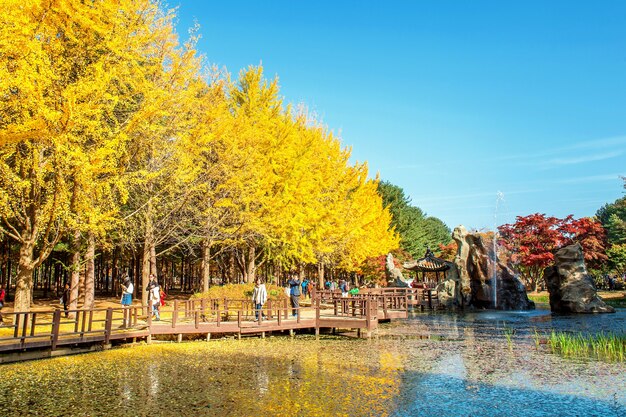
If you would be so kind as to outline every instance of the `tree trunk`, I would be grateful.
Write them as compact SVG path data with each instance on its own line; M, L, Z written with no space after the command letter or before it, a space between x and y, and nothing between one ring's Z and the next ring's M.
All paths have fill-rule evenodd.
M158 278L157 263L156 251L156 247L154 243L154 240L152 240L150 246L151 246L150 251L150 273L155 275L156 278Z
M20 245L18 269L16 284L14 307L14 312L26 312L30 310L31 303L32 299L33 279L34 264L33 259L34 242L28 241Z
M151 245L146 235L143 248L142 266L142 270L141 291L142 295L141 297L142 301L142 305L146 305L148 295L145 289L148 285L149 281L150 269L150 257Z
M324 289L324 265L322 261L318 261L317 267L318 269L318 288L320 289Z
M211 243L209 239L204 239L202 243L202 261L201 265L202 287L202 292L206 293L209 289L210 283L210 255Z
M256 262L255 246L250 245L248 249L248 260L246 274L246 283L252 283L255 281L256 269L256 265L255 260Z
M148 285L149 281L149 276L152 270L152 250L154 245L153 240L153 234L152 211L151 209L152 205L150 200L147 205L146 216L146 220L144 240L142 262L142 281L141 285L142 299L142 305L146 305L148 300L148 295L145 289Z
M81 258L80 251L80 232L75 230L72 246L72 252L70 268L70 299L68 308L71 310L77 309L79 293L80 271L80 262ZM68 315L73 318L75 314L71 313Z
M118 272L117 259L118 251L117 247L116 247L113 252L112 258L111 277L111 291L113 294L117 294Z
M228 283L230 283L234 282L234 280L236 272L236 264L235 255L231 250L229 258L228 273Z
M79 269L79 293L78 302L82 305L84 305L85 301L85 266L81 266Z
M83 309L90 309L94 307L95 287L95 236L90 232L87 239L86 262L85 287L84 300Z

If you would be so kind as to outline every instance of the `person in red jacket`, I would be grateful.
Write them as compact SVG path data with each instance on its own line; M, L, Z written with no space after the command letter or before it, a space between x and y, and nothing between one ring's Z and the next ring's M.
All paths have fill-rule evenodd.
M0 324L4 323L3 322L3 318L2 315L1 310L3 307L4 306L6 293L3 285L1 283L0 285Z

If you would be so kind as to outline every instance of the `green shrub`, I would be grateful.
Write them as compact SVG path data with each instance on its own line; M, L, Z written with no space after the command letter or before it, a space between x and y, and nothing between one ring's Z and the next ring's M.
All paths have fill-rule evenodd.
M248 299L252 297L254 288L254 284L250 283L246 283L242 284L229 284L221 286L214 286L208 289L209 291L202 293L196 293L189 298L193 299L224 299L224 298L233 300ZM273 300L286 298L284 291L281 287L271 284L265 284L268 294L268 298Z

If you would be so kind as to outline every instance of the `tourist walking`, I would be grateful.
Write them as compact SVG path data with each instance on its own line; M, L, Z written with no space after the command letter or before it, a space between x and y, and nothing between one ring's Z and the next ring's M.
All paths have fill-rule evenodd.
M121 285L123 291L122 296L120 301L123 307L129 307L132 303L132 296L134 289L133 283L128 275L125 276ZM131 314L129 309L124 309L124 316L123 320L122 327L125 327L130 324L130 320Z
M348 297L349 286L347 281L342 279L339 284L339 288L340 288L342 295L340 296L344 297Z
M306 300L308 293L308 289L309 281L306 277L301 284L302 290L302 295Z
M300 285L301 285L300 281L298 277L294 275L288 282L290 289L290 297L292 308L292 316L297 316L299 309Z
M160 321L160 314L159 310L160 304L160 287L156 278L154 274L150 274L150 280L146 289L148 293L148 305L151 309L151 314L155 317L155 321Z
M62 294L61 301L63 305L64 312L66 319L68 316L68 310L70 298L70 286L68 282L64 283L64 288Z
M0 284L0 325L4 324L3 323L3 319L1 311L3 307L5 302L6 292L4 288L3 284Z
M259 277L255 282L255 287L253 291L252 300L254 304L255 308L255 321L259 321L259 315L262 314L263 319L265 316L262 312L263 305L264 305L267 299L267 291L264 283Z

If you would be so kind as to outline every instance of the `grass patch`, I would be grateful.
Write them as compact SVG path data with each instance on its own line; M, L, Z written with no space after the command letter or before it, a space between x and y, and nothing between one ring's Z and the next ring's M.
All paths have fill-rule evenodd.
M528 294L528 298L536 303L549 303L549 295L547 294Z
M624 296L620 298L609 298L611 299L604 298L603 300L606 304L611 306L615 308L626 308L626 296Z
M603 333L593 336L580 333L576 334L552 331L548 338L548 343L553 353L557 353L566 357L587 357L612 362L624 362L626 355L626 335L623 334Z
M599 292L598 294L606 304L612 306L616 308L626 308L626 293L618 292ZM528 298L536 303L542 303L549 304L549 294L545 293L528 293Z

